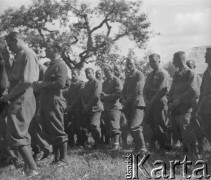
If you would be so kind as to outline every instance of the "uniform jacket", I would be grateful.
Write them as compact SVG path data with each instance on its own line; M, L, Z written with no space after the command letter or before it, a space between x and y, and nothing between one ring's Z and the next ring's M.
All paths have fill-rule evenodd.
M81 99L82 91L84 87L84 82L80 80L78 80L75 82L72 81L70 85L67 89L63 91L63 94L67 102L67 104L71 105L73 108L74 109L81 108Z
M147 76L146 82L144 88L144 96L145 100L149 101L153 101L153 105L155 102L162 101L166 101L167 103L167 98L166 96L170 86L170 77L167 71L161 68L157 69L159 70L153 71Z
M186 112L191 111L191 102L194 97L196 97L197 93L197 79L195 73L187 67L184 67L183 69L179 71L174 74L171 88L169 94L169 101L171 102L175 100L176 98L179 102L179 106L180 112Z
M130 104L134 107L144 107L145 105L144 99L143 96L143 90L145 82L145 77L141 71L136 70L131 74L126 76L125 85L124 83L123 92L123 99L124 99Z
M102 102L100 100L100 95L102 91L102 83L98 80L94 78L95 79L90 80L86 83L82 92L82 103L83 105L87 105L90 110L91 112L92 110L92 108L95 107L101 109L102 109Z
M122 84L121 80L115 76L112 76L114 77L105 80L103 84L102 91L109 96L104 97L103 100L104 109L106 110L121 109L122 107L120 102L119 101L120 96L122 92L123 87Z
M209 66L204 73L201 86L201 90L200 101L202 102L203 106L203 112L207 113L211 113L211 69Z
M41 93L40 102L42 105L54 103L50 101L50 99L52 100L56 98L61 101L65 102L65 101L62 95L62 90L65 86L65 85L67 78L68 73L67 68L64 62L59 58L60 59L53 60L49 65L49 66L45 72L43 79L44 83L45 81L45 85L42 89Z
M19 50L19 51L16 56L16 59L12 66L11 73L10 71L9 78L10 86L9 93L11 97L12 98L13 98L27 91L33 93L32 84L33 82L38 80L39 76L39 71L38 60L36 55L33 50L29 49L26 45Z
M2 96L5 91L8 87L9 83L7 74L5 66L5 62L2 58L0 61L0 97Z

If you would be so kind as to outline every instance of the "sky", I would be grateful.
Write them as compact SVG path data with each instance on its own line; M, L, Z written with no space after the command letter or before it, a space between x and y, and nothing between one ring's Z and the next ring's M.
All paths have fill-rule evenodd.
M159 53L165 62L171 60L174 52L181 50L186 52L190 51L192 47L202 46L207 45L211 45L211 23L210 19L211 15L211 0L143 0L143 11L147 13L151 24L151 29L156 33L160 33L160 35L152 38L148 43L147 49L155 53ZM28 5L32 2L29 0L0 0L0 13L2 13L6 8L11 7L19 7L22 5ZM127 42L127 40L123 40L120 44L122 49L126 53L128 48L131 48L132 44ZM98 0L91 0L90 2L94 3L98 3Z

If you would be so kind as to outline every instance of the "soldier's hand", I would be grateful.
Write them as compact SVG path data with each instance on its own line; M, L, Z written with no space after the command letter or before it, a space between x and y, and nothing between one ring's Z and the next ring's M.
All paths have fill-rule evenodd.
M37 81L33 83L33 88L34 88L38 90L43 88L44 82L42 81Z

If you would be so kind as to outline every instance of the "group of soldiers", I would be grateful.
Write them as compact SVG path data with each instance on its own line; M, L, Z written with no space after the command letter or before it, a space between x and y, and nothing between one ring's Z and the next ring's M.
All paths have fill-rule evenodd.
M50 42L46 49L46 57L51 60L47 67L40 64L35 52L27 46L21 37L17 32L11 32L0 43L1 96L0 101L1 110L0 119L0 149L2 157L6 154L18 168L17 158L21 155L25 163L25 173L29 176L34 176L38 174L35 158L39 151L43 152L42 160L46 158L53 152L54 156L53 164L59 166L67 165L67 148L75 146L86 147L90 133L94 141L93 149L106 148L111 151L128 148L128 135L131 134L134 146L132 153L143 154L150 152L171 150L172 145L182 144L184 153L201 153L203 149L204 138L210 141L211 113L211 47L206 50L205 60L208 65L201 83L201 77L194 72L195 65L194 61L186 61L186 54L180 50L173 55L173 64L177 68L172 81L167 71L161 67L160 55L152 53L149 57L149 64L152 70L146 77L142 72L136 69L136 65L134 59L126 59L125 75L119 65L107 65L101 70L95 71L91 68L85 68L87 82L80 81L80 69L71 69L72 77L70 84L66 86L68 75L68 70L61 57L62 47L58 42ZM15 54L15 59L11 66L8 49Z

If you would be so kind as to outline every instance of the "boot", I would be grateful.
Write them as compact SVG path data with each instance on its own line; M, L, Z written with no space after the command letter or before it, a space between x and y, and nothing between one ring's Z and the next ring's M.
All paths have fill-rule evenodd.
M42 161L49 158L51 153L50 151L44 151L43 155L40 160Z
M117 134L113 136L112 140L113 144L111 148L108 149L111 151L118 151L119 149L119 140L120 136L121 135Z
M58 162L60 158L60 154L59 147L58 145L54 145L53 148L54 155L54 159L51 163L52 165Z
M138 130L136 131L132 131L131 134L133 138L135 146L135 148L133 152L133 153L137 154L141 153L139 154L146 154L148 152L146 147L144 137L142 131Z
M23 158L26 165L28 165L29 169L28 173L27 171L26 174L27 175L31 177L40 174L37 171L37 166L32 156L32 152L30 150L29 146L22 146L19 150L19 152Z
M66 160L67 156L67 148L68 144L69 143L65 142L59 145L60 158L58 162L57 160L57 166L63 166L67 164L67 158Z

